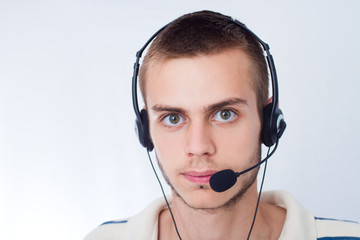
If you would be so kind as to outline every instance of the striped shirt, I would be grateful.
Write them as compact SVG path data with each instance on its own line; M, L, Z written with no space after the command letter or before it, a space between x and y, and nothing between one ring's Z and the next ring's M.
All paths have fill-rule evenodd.
M305 209L292 197L288 193L280 191L271 191L262 193L262 201L281 207L286 209L286 217L279 240L360 240L360 224L350 221L345 221L327 218L315 217ZM133 217L126 219L106 222L102 224L92 232L86 236L85 240L158 240L158 218L159 214L166 206L164 200L161 198L155 201L141 212Z

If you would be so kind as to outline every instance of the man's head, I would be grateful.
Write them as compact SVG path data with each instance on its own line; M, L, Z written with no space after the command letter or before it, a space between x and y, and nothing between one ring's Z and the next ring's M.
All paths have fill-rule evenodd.
M262 110L268 99L268 74L267 67L263 53L263 50L257 40L250 34L234 23L224 17L228 17L221 14L209 11L202 11L185 15L172 22L162 31L158 35L151 45L144 59L139 75L140 87L142 95L146 105L146 85L147 73L152 64L173 58L193 57L200 55L209 55L218 53L233 48L241 49L251 60L252 85L255 91L257 98L257 108L262 120Z
M223 193L216 193L209 188L209 177L216 172L227 168L240 171L249 167L258 162L260 158L260 138L262 109L266 102L268 89L267 68L261 47L254 38L236 24L216 13L206 11L183 16L170 24L158 35L149 49L140 72L140 84L149 118L150 133L161 168L174 193L188 205L195 208L212 209L220 208L237 201L250 187L252 194L256 193L256 181L257 169L239 178L233 188Z

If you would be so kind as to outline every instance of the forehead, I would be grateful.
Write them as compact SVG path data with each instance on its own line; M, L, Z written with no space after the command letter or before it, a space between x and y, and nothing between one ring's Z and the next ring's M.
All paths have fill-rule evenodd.
M230 98L242 98L251 104L255 99L255 94L252 82L251 69L251 62L248 56L240 49L230 49L219 53L208 55L198 55L193 57L175 58L165 59L154 63L150 65L147 73L145 86L146 96L146 100L148 107L158 104L164 104L177 106L186 108L189 107L201 107Z

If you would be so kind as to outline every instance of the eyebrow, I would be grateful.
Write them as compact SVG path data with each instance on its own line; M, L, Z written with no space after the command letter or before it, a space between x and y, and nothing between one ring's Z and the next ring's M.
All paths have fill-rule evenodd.
M204 107L204 112L211 112L218 109L228 106L240 104L248 105L247 101L245 99L234 97L236 98L232 98L226 99L220 102L212 104L206 107ZM155 112L173 112L181 114L186 114L187 111L181 108L163 105L159 104L155 104L151 109Z
M223 108L223 107L228 106L240 104L248 105L247 101L245 99L239 98L229 98L231 99L227 99L218 103L213 104L205 108L207 112L211 112L218 109Z
M157 104L155 105L151 108L154 112L175 112L180 114L184 114L187 112L184 109L175 107L168 106L164 105Z

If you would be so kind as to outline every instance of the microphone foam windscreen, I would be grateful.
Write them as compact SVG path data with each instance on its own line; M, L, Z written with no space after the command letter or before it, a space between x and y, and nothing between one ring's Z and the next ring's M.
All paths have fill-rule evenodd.
M214 191L219 192L223 192L227 190L233 186L236 182L237 181L237 177L234 171L230 169L226 169L218 172L211 176L209 183L210 183L210 186Z

